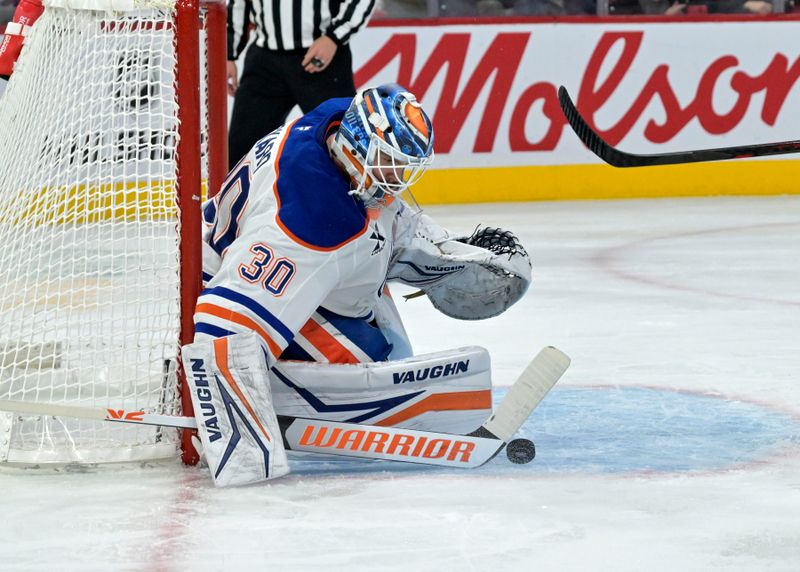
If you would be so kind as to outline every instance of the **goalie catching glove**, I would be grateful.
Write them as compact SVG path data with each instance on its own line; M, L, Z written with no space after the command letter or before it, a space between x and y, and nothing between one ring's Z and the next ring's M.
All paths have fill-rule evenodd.
M478 228L469 236L455 236L436 224L428 217L422 214L416 234L407 248L400 249L389 271L389 277L420 288L440 312L457 319L478 320L499 315L520 299L526 293L531 281L531 264L527 252L512 232L492 227Z

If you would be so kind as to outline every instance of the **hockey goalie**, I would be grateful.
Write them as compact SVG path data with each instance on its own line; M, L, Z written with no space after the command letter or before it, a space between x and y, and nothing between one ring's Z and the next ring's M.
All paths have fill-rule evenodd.
M433 124L412 94L394 83L361 90L354 99L334 99L261 139L230 173L219 193L204 205L203 289L195 311L195 342L183 348L182 355L190 385L203 453L217 485L223 486L276 478L290 471L276 414L455 433L469 432L479 427L492 411L489 353L474 347L415 356L386 283L395 280L421 289L440 312L457 319L476 320L498 315L522 297L531 281L531 265L526 251L510 231L481 227L466 237L447 231L421 212L408 191L433 160ZM202 422L205 411L216 411L213 425Z

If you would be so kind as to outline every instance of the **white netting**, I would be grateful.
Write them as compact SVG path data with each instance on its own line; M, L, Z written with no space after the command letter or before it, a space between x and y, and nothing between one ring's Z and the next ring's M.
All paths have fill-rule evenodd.
M131 409L170 413L178 411L175 377L166 373L177 353L179 321L177 209L174 197L178 116L174 84L175 57L173 11L158 9L127 14L48 8L34 27L0 105L0 398ZM0 462L96 462L152 458L176 453L176 431L61 418L41 418L0 413Z

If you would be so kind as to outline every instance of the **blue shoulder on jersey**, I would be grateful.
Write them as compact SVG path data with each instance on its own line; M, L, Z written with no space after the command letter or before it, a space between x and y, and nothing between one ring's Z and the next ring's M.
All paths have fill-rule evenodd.
M296 237L313 247L324 249L331 249L352 239L364 231L367 225L366 211L361 202L349 195L350 182L331 159L324 139L327 128L333 122L341 120L350 103L350 98L338 98L327 101L298 120L292 127L278 159L279 174L276 185L280 206L278 217L283 226Z

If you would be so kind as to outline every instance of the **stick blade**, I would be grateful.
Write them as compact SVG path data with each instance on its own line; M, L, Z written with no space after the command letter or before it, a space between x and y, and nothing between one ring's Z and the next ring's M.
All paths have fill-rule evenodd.
M508 441L519 429L538 405L562 376L569 366L571 361L567 355L551 346L542 349L523 371L508 392L503 400L483 426L487 430L503 441Z

